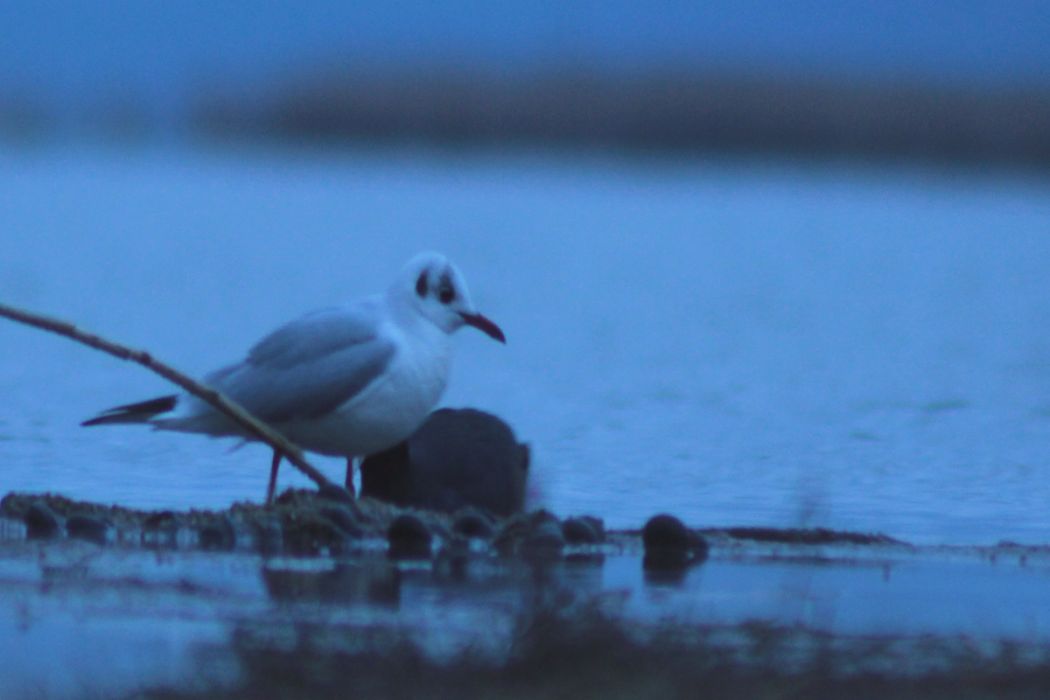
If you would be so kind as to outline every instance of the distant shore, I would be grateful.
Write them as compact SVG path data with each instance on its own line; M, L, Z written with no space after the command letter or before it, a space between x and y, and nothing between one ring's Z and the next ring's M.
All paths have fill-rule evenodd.
M900 82L859 82L750 75L680 73L671 71L625 77L598 73L553 71L529 76L497 76L478 71L391 71L371 73L349 70L295 77L246 99L218 91L200 99L192 114L193 132L216 138L264 139L285 142L408 142L466 147L537 146L552 148L644 151L684 154L759 154L1000 164L1042 168L1050 165L1050 89L995 90Z
M413 144L453 148L530 148L622 151L692 156L714 154L922 161L947 164L1012 166L1040 169L1050 166L1050 86L1000 88L886 79L850 80L839 78L668 69L627 75L550 67L542 71L501 73L484 69L410 66L368 69L351 67L298 73L245 85L214 84L197 92L176 118L161 118L127 96L109 103L102 98L80 115L55 114L26 94L0 94L0 139L38 142L63 129L96 138L133 142L170 130L213 144L229 141L321 145L332 148L365 144Z

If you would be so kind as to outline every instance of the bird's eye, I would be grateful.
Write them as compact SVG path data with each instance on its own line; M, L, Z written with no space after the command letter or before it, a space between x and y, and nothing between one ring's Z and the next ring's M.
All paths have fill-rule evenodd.
M456 298L455 290L450 280L446 277L442 277L439 287L439 300L446 305L452 302Z
M415 287L417 295L421 298L425 297L428 291L427 276L426 270L419 275Z

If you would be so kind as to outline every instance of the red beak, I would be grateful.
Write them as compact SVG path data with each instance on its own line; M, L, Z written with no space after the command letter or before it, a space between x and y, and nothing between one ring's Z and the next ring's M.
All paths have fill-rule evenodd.
M470 314L459 312L466 324L470 325L480 330L492 338L502 343L506 344L506 339L504 334L500 328L491 320L479 313Z

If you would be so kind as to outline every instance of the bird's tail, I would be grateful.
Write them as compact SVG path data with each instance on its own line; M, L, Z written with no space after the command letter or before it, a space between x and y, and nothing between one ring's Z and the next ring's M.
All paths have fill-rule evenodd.
M111 424L122 424L149 423L153 418L173 410L176 406L178 399L178 395L170 395L141 402L118 406L107 410L95 417L81 423L82 426L91 426Z

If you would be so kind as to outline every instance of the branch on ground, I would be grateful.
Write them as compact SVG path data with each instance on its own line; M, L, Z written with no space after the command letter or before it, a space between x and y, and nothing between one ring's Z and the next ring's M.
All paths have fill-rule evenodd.
M227 397L156 359L148 352L128 347L78 328L74 324L19 309L0 303L0 316L68 338L123 360L132 361L150 370L204 401L228 417L251 435L278 451L320 488L332 485L329 480L306 460L301 449Z

